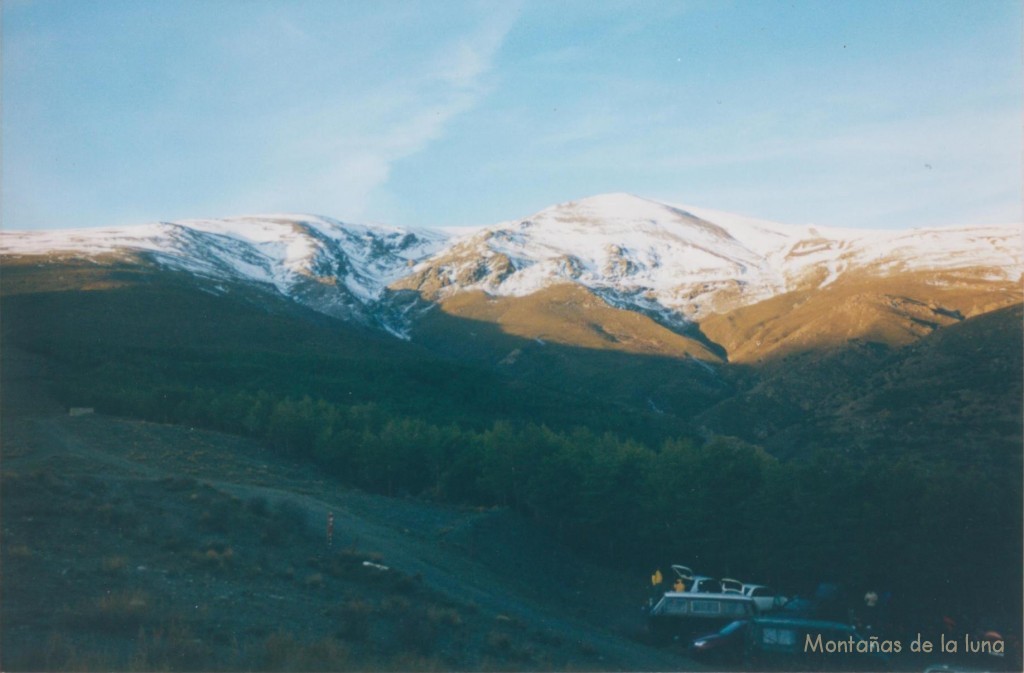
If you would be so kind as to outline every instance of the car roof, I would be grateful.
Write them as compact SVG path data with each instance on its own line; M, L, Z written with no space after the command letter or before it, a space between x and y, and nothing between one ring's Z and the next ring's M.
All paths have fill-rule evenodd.
M749 597L737 594L719 593L691 592L665 592L664 597L669 598L707 599L733 601L754 601Z

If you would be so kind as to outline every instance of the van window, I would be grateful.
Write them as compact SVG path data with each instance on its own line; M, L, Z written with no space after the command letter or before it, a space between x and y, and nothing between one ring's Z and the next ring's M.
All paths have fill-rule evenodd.
M703 598L694 598L675 596L671 597L665 596L652 610L653 615L707 617L713 618L722 617L742 618L751 616L756 610L754 604L748 600L726 600L713 597Z
M694 600L691 604L691 611L695 614L718 614L722 612L722 604L720 601L708 600Z
M678 615L687 613L687 602L683 600L666 600L662 607L662 613L667 614Z

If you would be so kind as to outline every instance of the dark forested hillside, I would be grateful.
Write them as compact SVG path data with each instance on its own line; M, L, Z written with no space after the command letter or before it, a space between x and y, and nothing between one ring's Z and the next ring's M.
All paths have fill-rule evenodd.
M176 400L195 388L251 394L263 392L275 399L310 396L351 407L365 405L387 416L398 414L441 424L456 422L472 427L486 427L495 419L529 420L567 429L582 425L602 431L622 429L653 440L688 433L685 422L603 400L599 390L568 395L548 388L517 381L488 369L431 353L423 347L313 312L285 299L236 287L215 294L201 289L186 274L141 272L135 267L110 268L87 264L53 269L5 264L3 271L4 339L61 362L63 374L58 383L71 403L74 396L88 397L80 402L152 405L154 414L169 420L175 417Z

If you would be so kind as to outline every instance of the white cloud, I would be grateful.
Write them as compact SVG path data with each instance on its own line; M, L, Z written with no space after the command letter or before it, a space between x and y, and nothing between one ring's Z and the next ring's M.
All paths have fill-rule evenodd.
M249 203L262 202L269 209L299 209L358 219L387 184L393 164L415 154L442 138L449 121L475 107L489 89L487 79L495 58L515 20L515 11L487 15L469 32L432 46L419 62L404 60L384 78L365 88L325 92L322 100L298 101L270 120L262 119L261 124L273 131L267 151L290 168L272 173L289 175L287 184L261 184L256 193L238 194L233 201Z

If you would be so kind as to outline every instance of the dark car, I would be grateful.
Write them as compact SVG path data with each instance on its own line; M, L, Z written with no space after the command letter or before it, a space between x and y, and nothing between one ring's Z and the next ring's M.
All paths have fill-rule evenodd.
M791 599L782 606L779 616L783 616L793 618L803 618L810 619L816 617L817 609L817 605L813 600L799 596Z
M745 633L745 663L760 671L872 671L889 670L889 658L879 650L877 642L873 645L851 626L840 622L784 617L753 618Z
M717 632L701 636L693 640L688 650L690 657L703 661L724 664L739 664L743 659L747 629L749 624L749 620L737 620L730 623Z

